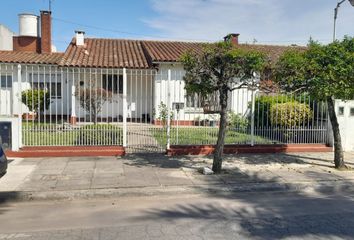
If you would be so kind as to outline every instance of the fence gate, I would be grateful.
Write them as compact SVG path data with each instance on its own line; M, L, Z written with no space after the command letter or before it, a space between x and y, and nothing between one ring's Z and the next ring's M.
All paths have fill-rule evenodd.
M162 153L166 152L167 136L166 126L161 122L154 120L156 109L156 103L157 99L155 96L156 92L154 80L163 75L163 73L152 70L126 70L126 81L124 81L126 92L126 103L124 107L126 111L125 115L127 123L126 124L127 128L126 133L126 153L138 153L155 152Z

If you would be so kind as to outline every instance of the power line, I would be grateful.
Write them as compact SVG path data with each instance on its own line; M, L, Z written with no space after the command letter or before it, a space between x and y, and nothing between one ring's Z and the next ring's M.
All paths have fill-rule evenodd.
M63 19L57 18L52 18L53 20L65 23L79 26L87 28L110 32L121 34L133 35L136 36L152 38L164 39L168 40L169 38L163 36L151 35L146 35L138 33L125 31L114 29L106 28L90 25L80 23ZM289 40L265 40L257 39L258 44L259 43L306 43L308 42L310 38L309 39L303 40L299 39ZM170 39L172 40L193 41L210 42L214 42L217 40L213 39ZM326 42L326 41L330 41L330 39L317 39L317 41ZM253 40L251 41L252 40L248 41L246 40L241 42L245 43L249 43L252 44Z
M53 20L66 23L69 24L80 26L82 27L94 29L108 32L112 32L122 34L133 35L142 37L146 37L164 39L169 39L166 37L162 36L150 35L146 35L138 33L124 31L120 30L105 28L100 27L96 26L79 23L67 20L56 18L52 18ZM182 40L193 41L202 41L209 42L214 41L216 40L208 39L184 39Z

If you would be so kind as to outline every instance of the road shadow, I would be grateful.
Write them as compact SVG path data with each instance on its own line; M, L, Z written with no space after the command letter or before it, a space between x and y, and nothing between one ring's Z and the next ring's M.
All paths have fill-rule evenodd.
M19 199L19 193L14 191L3 191L5 192L0 192L0 215L5 213L5 212L9 211L10 204Z
M202 161L203 160L199 160L192 156L174 157L170 157L166 155L162 154L154 153L136 153L132 154L128 154L123 158L125 166L126 165L138 167L147 167L145 166L167 169L177 169L183 167L191 167L192 165Z
M192 203L181 203L167 209L162 207L146 211L141 219L156 221L168 221L172 222L185 221L196 221L199 225L199 232L210 232L210 226L221 226L223 234L241 234L245 238L260 239L316 238L324 239L354 239L354 200L353 196L354 182L343 180L339 182L327 182L312 184L314 192L302 191L270 191L270 189L247 192L247 185L241 183L260 183L271 186L275 183L279 185L284 184L278 176L266 177L257 173L249 174L236 168L227 170L233 172L224 174L234 181L225 182L225 186L244 186L246 189L235 188L227 191L220 190L203 192L205 198L211 200ZM306 177L315 179L328 177L329 172L308 171L304 173ZM302 163L302 159L292 155L286 163ZM295 189L297 183L286 183L291 189ZM247 161L254 162L258 159L243 158ZM216 175L211 175L204 178L212 178ZM243 176L238 176L233 179L234 174ZM224 204L223 200L227 200L228 204Z
M314 157L310 155L302 154L273 153L271 154L224 154L224 162L249 164L256 166L260 165L275 164L299 164L310 165L328 168L329 170L334 168L334 164L332 158L332 153L324 158ZM183 167L188 168L193 168L204 163L211 162L213 158L213 155L199 156L192 155L174 156L169 156L159 153L134 153L123 156L124 164L137 167L142 167L146 166L162 168L168 168L175 169ZM346 165L354 169L354 161L346 161Z

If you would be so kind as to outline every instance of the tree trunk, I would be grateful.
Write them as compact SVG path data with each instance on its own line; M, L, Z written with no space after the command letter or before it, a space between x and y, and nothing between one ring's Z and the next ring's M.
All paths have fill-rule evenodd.
M220 173L222 168L222 156L224 148L225 136L227 125L227 111L228 91L227 86L225 86L219 91L220 95L219 98L221 110L220 113L220 122L218 136L217 144L215 149L213 163L212 170L216 173Z
M335 110L335 105L334 101L332 97L328 97L327 100L328 107L328 111L332 127L334 140L334 159L335 167L338 169L347 167L345 165L343 151L341 140L340 129L339 131L339 126Z

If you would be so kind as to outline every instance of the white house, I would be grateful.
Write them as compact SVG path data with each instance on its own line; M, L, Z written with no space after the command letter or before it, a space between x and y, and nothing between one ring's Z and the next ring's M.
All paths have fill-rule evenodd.
M85 38L85 32L79 31L64 53L54 53L51 49L51 24L50 12L42 11L40 18L33 15L20 14L20 35L13 38L14 51L0 51L1 75L1 115L22 114L29 111L25 104L20 103L20 94L27 89L45 89L49 91L51 102L49 109L42 109L44 114L48 119L55 115L61 118L76 118L80 121L87 121L87 111L81 106L77 95L72 92L74 88L89 88L94 80L96 86L114 93L112 99L104 103L98 117L103 121L110 119L118 119L122 117L123 68L127 69L127 93L128 117L134 121L150 121L156 116L161 102L167 103L167 90L168 74L169 70L171 74L170 85L170 103L184 103L184 108L179 112L178 117L182 124L190 124L197 119L212 118L217 117L204 112L202 102L195 96L188 96L184 88L183 67L179 62L181 55L188 50L201 51L202 44L193 42L152 41L138 40ZM237 113L246 114L251 96L251 92L246 89L242 89L231 94L230 102L231 110ZM253 45L243 45L238 46L245 48L255 48L267 52L272 59L288 47ZM238 45L238 34L230 34L228 39ZM176 113L173 118L178 118ZM39 35L39 24L41 31Z
M13 32L5 26L1 24L0 25L0 50L6 50L10 51L13 50L13 36L16 34Z
M154 125L161 125L169 109L173 125L197 126L202 125L215 125L218 121L218 115L206 110L205 100L195 95L188 95L185 89L183 80L184 72L183 67L179 60L183 53L190 51L201 52L204 43L188 42L91 38L86 37L83 31L78 30L64 53L54 52L51 40L51 11L41 11L41 16L20 14L20 34L13 37L13 51L0 51L0 118L20 122L30 123L34 120L42 124L39 131L45 131L48 124L57 124L56 128L65 131L64 126L72 129L95 122L120 124L125 120L132 124L139 123ZM230 110L245 117L249 112L252 90L244 88L235 91L230 94L229 102ZM258 50L266 53L271 61L277 60L278 56L290 47L282 46L238 44L239 34L230 34L224 39L233 43L235 47ZM36 107L40 101L39 97L49 99L49 106ZM26 92L39 95L32 101L21 96ZM217 105L217 100L212 98L208 100L208 105ZM45 90L47 97L41 95L39 90ZM41 139L32 139L30 143L38 143ZM150 126L141 125L140 131ZM65 144L59 142L54 145Z

